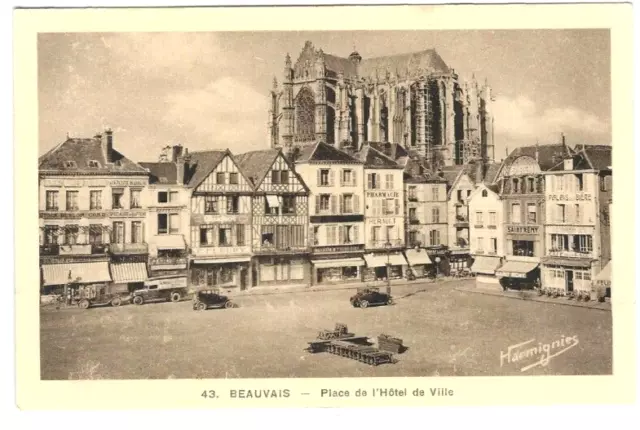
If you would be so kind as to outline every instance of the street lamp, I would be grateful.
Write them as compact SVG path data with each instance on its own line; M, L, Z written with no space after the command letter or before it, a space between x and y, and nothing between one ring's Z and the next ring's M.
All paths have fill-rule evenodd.
M390 260L390 254L392 246L392 242L388 241L384 245L386 250L387 256L386 277L387 279L386 294L391 297L390 273L390 269L391 267Z
M439 263L441 262L441 258L440 257L436 257L435 259L436 265L435 264L436 272L436 280L437 280L439 272Z

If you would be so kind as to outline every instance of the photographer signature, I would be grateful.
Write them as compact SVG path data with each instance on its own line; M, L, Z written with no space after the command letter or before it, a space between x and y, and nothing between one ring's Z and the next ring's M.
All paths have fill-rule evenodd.
M524 361L526 362L533 358L539 358L533 363L522 367L521 370L523 372L535 367L540 366L544 367L548 365L551 359L564 353L578 345L579 341L577 335L571 336L563 336L560 339L549 343L538 342L537 346L532 346L536 340L534 338L524 342L509 346L506 352L500 351L500 366L513 363L519 364Z

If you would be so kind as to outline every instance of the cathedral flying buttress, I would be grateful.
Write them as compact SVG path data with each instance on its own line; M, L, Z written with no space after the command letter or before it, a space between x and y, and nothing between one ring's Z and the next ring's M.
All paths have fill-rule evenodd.
M282 81L279 85L276 78L272 89L268 123L268 134L271 146L287 151L321 141L345 150L359 150L365 142L388 142L403 145L411 155L421 158L433 167L462 164L481 159L490 162L494 160L492 101L491 89L487 84L479 85L474 77L471 82L460 82L457 75L433 49L412 53L364 59L355 51L345 58L325 53L307 41L294 64L286 54Z

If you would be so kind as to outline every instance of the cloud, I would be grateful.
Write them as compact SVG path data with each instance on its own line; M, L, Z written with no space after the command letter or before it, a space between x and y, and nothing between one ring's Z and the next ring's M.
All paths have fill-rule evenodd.
M226 147L239 152L257 147L266 147L268 102L266 94L262 94L251 87L231 77L222 77L201 88L180 91L169 94L166 98L167 110L164 116L164 121L182 129L183 133L188 135L193 133L203 139L203 147Z
M610 124L604 121L597 116L584 110L573 107L553 107L541 110L531 98L524 96L513 98L503 97L496 100L493 107L493 112L495 120L495 132L505 144L512 142L516 144L523 142L531 144L538 140L543 143L555 142L561 132L595 140L599 143L609 143Z

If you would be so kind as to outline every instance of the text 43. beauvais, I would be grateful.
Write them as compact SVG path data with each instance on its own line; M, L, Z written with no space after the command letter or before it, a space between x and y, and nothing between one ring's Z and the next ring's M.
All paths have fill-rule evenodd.
M373 397L404 397L410 395L417 397L421 397L428 395L435 397L438 396L454 396L454 390L447 388L431 388L426 391L418 388L409 392L407 388L400 389L396 388L374 388L370 390L359 389L354 392L355 397L365 397L369 395ZM349 390L341 390L321 389L321 397L351 397L351 394Z

